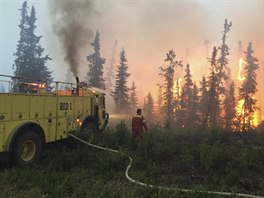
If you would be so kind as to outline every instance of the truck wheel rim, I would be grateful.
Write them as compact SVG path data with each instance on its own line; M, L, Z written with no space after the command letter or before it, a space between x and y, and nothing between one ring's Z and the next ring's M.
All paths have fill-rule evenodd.
M90 143L93 142L94 134L94 129L93 131L92 127L88 126L89 127L84 127L83 131L84 139L88 142Z
M88 135L87 140L89 143L93 142L94 134L93 136L93 131L91 131Z
M36 152L36 147L34 142L30 140L28 140L24 142L21 147L21 151L20 155L22 160L25 161L30 161L34 156Z

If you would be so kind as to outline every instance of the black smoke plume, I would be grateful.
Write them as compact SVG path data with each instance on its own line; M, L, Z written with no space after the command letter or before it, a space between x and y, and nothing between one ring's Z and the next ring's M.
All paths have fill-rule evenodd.
M74 76L78 76L78 72L80 64L80 51L88 44L90 39L92 35L92 31L89 28L90 23L92 18L92 16L96 14L94 7L94 1L90 0L49 0L49 6L53 19L53 29L55 34L57 35L64 53L64 59L67 63Z

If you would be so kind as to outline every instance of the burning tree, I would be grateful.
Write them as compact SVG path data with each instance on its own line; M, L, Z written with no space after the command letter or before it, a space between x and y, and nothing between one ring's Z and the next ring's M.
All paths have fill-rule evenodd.
M257 100L254 97L255 94L257 90L256 88L257 84L256 77L256 70L259 68L258 63L258 59L252 55L254 52L252 48L252 43L250 42L245 53L246 54L246 58L244 59L245 65L243 71L245 79L244 80L239 90L239 95L238 99L242 102L242 106L240 114L240 121L242 125L242 131L246 131L251 128L254 124L254 116L255 112L258 108L257 109L256 104Z
M28 9L26 0L20 9L21 13L21 18L19 26L20 30L20 40L18 41L17 50L14 54L16 57L14 66L15 70L14 75L18 78L14 78L15 82L23 81L32 82L42 82L46 83L48 89L51 89L50 84L53 79L51 76L52 72L51 72L46 65L47 61L52 59L48 55L42 56L44 50L41 46L39 42L40 42L41 36L36 36L35 34L36 24L35 26L36 19L36 15L34 6L32 6L30 15L28 15L27 9ZM18 85L15 84L13 90L18 92Z
M121 65L117 66L117 70L115 86L114 85L115 88L112 94L113 97L117 107L118 107L118 111L124 113L128 113L129 107L129 89L126 84L127 84L127 79L130 75L127 71L128 69L127 62L124 49L122 49L120 55L120 64Z
M105 86L103 76L103 64L105 63L105 59L101 57L100 52L100 35L98 31L99 30L97 30L94 41L94 42L90 44L94 47L94 53L88 56L87 57L87 61L89 62L88 67L89 65L89 71L87 74L88 85L93 86L98 88L105 89Z

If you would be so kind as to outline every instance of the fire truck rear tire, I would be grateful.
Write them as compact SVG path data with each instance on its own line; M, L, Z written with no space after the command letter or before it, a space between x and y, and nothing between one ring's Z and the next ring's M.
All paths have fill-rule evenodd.
M87 122L81 131L81 138L90 143L92 143L94 139L95 134L97 133L97 129L94 123L90 122L88 122L88 124Z
M15 141L13 145L11 156L14 163L19 166L27 166L32 164L36 162L39 158L41 153L42 147L42 142L40 137L36 132L29 130L24 130L21 135L17 136Z

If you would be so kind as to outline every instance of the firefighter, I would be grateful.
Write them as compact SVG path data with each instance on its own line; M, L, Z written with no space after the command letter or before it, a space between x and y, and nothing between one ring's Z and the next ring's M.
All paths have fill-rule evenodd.
M141 109L137 109L137 114L132 117L132 130L131 141L134 142L136 138L140 141L142 141L143 137L143 132L144 130L147 131L147 126L146 121L142 115L142 111Z

